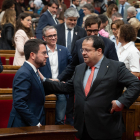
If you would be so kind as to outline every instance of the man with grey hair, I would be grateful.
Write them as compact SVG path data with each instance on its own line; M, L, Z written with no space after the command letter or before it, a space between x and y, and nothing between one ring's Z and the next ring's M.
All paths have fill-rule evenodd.
M127 11L127 20L129 20L131 18L136 17L136 11L135 7L132 6L128 8Z
M48 59L45 66L41 68L40 69L41 73L47 77L47 78L56 79L62 72L66 67L72 61L72 57L70 53L66 47L56 44L57 40L57 30L52 26L47 26L43 28L43 40L47 42L46 48L47 48L49 58ZM63 125L64 123L65 114L66 110L67 100L66 98L67 96L63 94L56 94L57 99L56 103L55 118L55 124L59 125Z
M72 55L74 51L75 42L80 39L86 36L87 36L86 31L82 28L76 25L77 23L78 17L79 19L79 14L77 10L75 8L71 7L72 8L69 8L65 11L64 16L64 20L65 22L61 24L55 25L55 27L57 30L58 37L57 44L64 46L71 52ZM74 95L70 95L68 100L67 101L66 119L66 123L69 124L73 125L73 111L74 99Z

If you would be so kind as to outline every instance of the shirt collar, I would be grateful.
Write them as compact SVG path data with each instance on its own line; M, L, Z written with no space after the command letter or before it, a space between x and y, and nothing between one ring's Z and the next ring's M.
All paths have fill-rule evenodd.
M122 6L125 7L126 5L126 3L123 4L125 5L120 4L121 6L122 8Z
M131 45L133 45L135 43L132 41L123 46L124 49L126 49Z
M53 15L48 9L48 11L54 19L55 17L56 19L56 15Z
M73 6L75 8L77 7L73 4L70 5Z
M67 23L64 23L65 27L65 30L68 30L69 29L66 24ZM75 28L71 29L73 32L74 29Z
M31 63L28 61L24 61L27 63L32 67L35 73L37 72L37 68Z
M93 66L99 69L102 61L104 57L104 56L103 54L102 58ZM89 65L88 68L89 69L90 69Z
M46 46L48 52L52 52L50 48L46 45ZM57 51L57 45L56 43L55 51Z

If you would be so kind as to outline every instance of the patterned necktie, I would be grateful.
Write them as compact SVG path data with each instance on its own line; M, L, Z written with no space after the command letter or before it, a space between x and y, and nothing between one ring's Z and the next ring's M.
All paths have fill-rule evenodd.
M123 18L124 12L124 7L123 9L124 5L122 5L121 14Z
M40 83L41 83L41 80L38 72L37 70L36 74L38 78Z
M95 67L91 67L91 73L88 79L85 89L85 96L87 96L90 90L91 85L93 78Z
M71 51L71 29L68 29L67 40L67 48L69 51L70 53Z

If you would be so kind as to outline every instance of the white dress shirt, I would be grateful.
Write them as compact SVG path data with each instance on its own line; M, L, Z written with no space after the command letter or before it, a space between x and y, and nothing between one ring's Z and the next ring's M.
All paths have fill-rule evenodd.
M58 24L56 20L56 15L53 15L48 9L48 11L51 15L55 23Z
M119 11L118 11L121 15L122 6L120 3ZM125 9L126 4L127 5L125 1L125 4L123 6L123 12Z
M52 79L56 79L58 75L59 71L58 70L58 57L57 44L53 53L50 48L47 46L47 48L49 59L51 70L52 75Z
M127 69L131 71L132 72L140 72L140 54L139 50L135 47L134 42L130 41L132 42L130 42L123 46L120 45L118 48L118 51L117 52L119 61L124 62Z
M116 53L118 49L118 45L119 47L121 45L120 41L117 46L117 44L116 39L114 35L113 34L110 38L111 41L115 43Z
M65 24L65 36L66 46L67 48L67 42L68 32L68 28L65 22L64 26ZM74 27L71 31L71 43L73 39Z

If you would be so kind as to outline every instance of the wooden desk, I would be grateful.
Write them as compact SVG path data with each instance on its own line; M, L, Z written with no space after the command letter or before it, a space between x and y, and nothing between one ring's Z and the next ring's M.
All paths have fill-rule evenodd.
M78 131L75 128L69 125L45 125L47 126L36 127L38 126L26 127L12 128L8 128L0 129L0 140L74 140L75 138L75 133Z
M140 52L140 43L135 43L135 45Z

